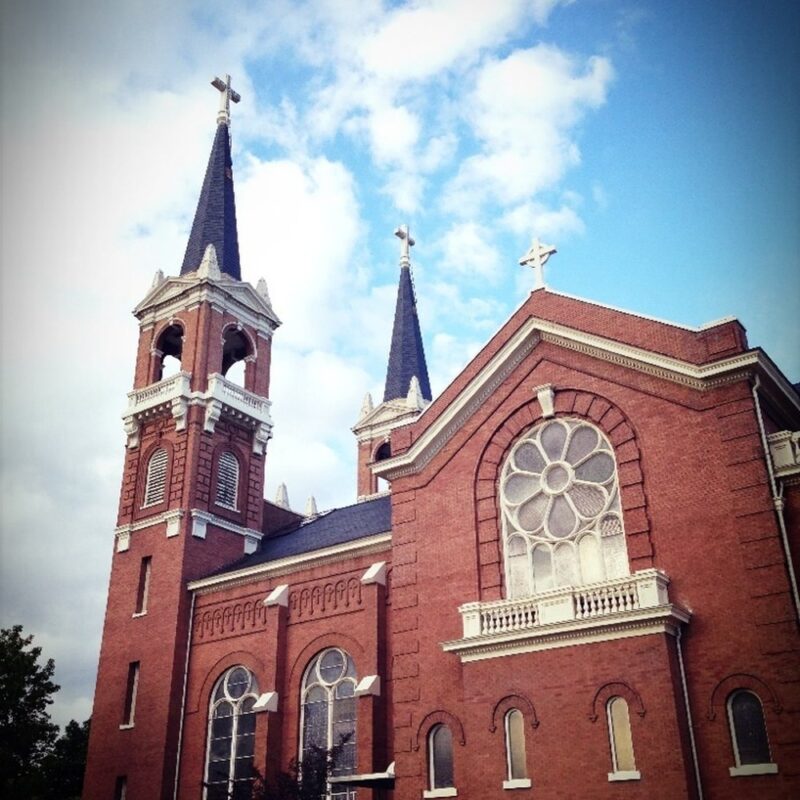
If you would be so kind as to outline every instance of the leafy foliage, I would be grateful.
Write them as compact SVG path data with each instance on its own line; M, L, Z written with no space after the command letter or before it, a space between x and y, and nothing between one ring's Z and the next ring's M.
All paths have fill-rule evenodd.
M57 739L50 753L45 756L42 765L42 788L39 796L40 800L80 800L86 761L90 724L90 719L80 724L72 719L67 725L62 736Z
M22 637L22 626L18 625L0 631L0 784L2 797L9 798L33 798L45 756L50 752L58 733L58 727L50 721L47 706L52 703L51 695L61 688L51 681L55 667L51 658L44 665L38 664L41 648L31 646L33 636Z

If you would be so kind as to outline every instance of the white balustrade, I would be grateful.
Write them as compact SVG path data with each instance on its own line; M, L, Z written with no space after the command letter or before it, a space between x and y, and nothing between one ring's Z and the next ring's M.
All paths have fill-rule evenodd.
M180 372L170 377L140 389L134 390L128 393L128 414L137 414L145 410L168 402L177 397L190 395L190 373Z
M771 455L776 476L780 478L787 477L800 473L800 431L793 432L785 430L768 435L768 439Z
M665 574L655 569L641 570L629 576L576 587L568 586L524 598L486 602L468 603L460 607L465 638L515 633L554 623L599 619L664 605L669 602L667 588L669 580Z

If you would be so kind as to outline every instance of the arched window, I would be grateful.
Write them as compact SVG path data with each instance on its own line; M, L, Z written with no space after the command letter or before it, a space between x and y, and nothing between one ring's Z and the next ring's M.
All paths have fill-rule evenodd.
M355 690L357 683L356 668L351 658L343 649L331 647L316 655L307 668L303 679L301 699L302 711L302 721L301 760L313 753L315 748L328 750L340 746L340 751L333 765L332 775L345 775L354 773L356 765L356 705ZM336 789L328 796L335 799L348 797L346 789Z
M156 356L154 380L158 381L170 377L180 371L181 367L182 352L184 331L182 326L179 322L174 322L162 331L155 346L155 352Z
M640 776L636 769L631 730L628 703L624 698L616 696L609 699L606 706L612 761L612 771L609 775L610 779L624 779L639 778Z
M740 690L731 694L727 703L730 728L736 768L748 765L771 765L771 756L761 701L755 693L745 690Z
M219 457L217 475L216 504L236 511L240 468L238 459L231 451L223 451Z
M551 419L535 427L513 447L503 467L500 486L500 503L502 510L507 592L510 597L522 597L560 586L590 583L629 574L615 458L610 443L598 428L581 419Z
M255 736L255 716L253 706L259 696L255 676L243 666L234 666L226 671L216 684L210 705L205 788L204 800L249 800L252 791Z
M223 332L223 346L221 370L224 377L244 387L245 375L243 360L252 354L252 348L250 342L240 326L230 326ZM240 364L234 371L230 372L231 368L236 364Z
M452 734L449 728L444 724L437 724L431 728L428 738L429 785L431 790L454 788L453 749Z
M164 501L166 489L166 480L168 461L168 452L163 448L157 448L150 457L147 467L145 487L143 503L143 507L155 505Z
M527 779L526 753L525 744L524 717L519 709L510 709L505 716L505 735L508 781L521 781Z

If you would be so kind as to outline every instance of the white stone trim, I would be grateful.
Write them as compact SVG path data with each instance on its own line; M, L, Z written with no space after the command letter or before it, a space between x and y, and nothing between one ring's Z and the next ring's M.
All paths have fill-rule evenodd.
M423 790L422 798L435 798L454 797L458 795L457 789L454 787L446 787L448 788L430 789Z
M729 775L732 777L740 777L753 775L778 774L778 766L774 763L763 763L761 764L748 764L729 768Z
M373 474L389 480L416 472L427 464L457 432L539 341L543 340L670 381L703 391L750 375L757 369L770 379L787 405L800 414L800 398L786 379L762 351L752 350L703 365L698 365L574 329L564 325L536 318L529 318L521 326L405 453L376 463L371 467ZM420 419L424 417L434 405L421 412Z
M531 788L532 782L530 778L521 778L515 779L504 780L502 786L504 790L522 789Z
M776 478L786 478L800 475L800 431L783 430L767 436Z
M387 566L385 561L380 561L372 564L365 572L361 578L361 584L369 584L376 583L385 586L386 584L386 580Z
M639 780L641 780L641 773L637 770L629 770L627 771L617 771L608 773L608 781L611 782Z
M272 691L261 694L253 705L253 710L256 712L278 712L279 695L276 691Z
M130 537L132 533L166 522L166 537L172 537L179 534L181 521L184 515L184 509L171 509L164 512L115 528L116 552L123 552L129 549L130 543Z
M231 587L267 577L284 575L303 569L338 562L342 560L387 551L391 546L392 533L386 532L357 540L267 562L226 573L197 580L188 584L188 589L202 594L225 587Z
M192 522L192 536L202 539L206 538L208 524L242 536L245 540L244 547L246 552L253 552L254 550L248 551L247 547L257 546L263 537L262 533L258 530L244 527L211 513L198 509L190 509L190 514Z
M355 696L374 696L379 697L381 694L381 683L380 676L376 675L368 675L360 679L355 689Z
M554 416L554 401L555 393L552 384L545 384L532 389L536 394L542 413L542 417L546 419Z
M282 584L275 587L265 599L263 602L266 607L279 606L288 607L289 588L289 584Z

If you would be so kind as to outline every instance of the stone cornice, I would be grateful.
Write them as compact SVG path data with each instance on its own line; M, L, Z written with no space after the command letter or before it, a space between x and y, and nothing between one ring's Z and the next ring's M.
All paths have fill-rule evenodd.
M296 555L290 556L197 580L188 584L188 589L203 594L221 589L244 584L257 580L285 575L299 570L338 562L342 560L387 551L391 546L391 533L387 532L349 542Z
M541 340L698 390L703 391L759 373L785 407L800 417L800 398L787 380L763 352L757 349L706 364L699 365L588 333L556 323L532 317L524 323L420 436L405 453L376 463L371 468L374 474L389 480L419 471L441 450L471 416L523 359ZM420 421L437 406L435 402L422 413Z

